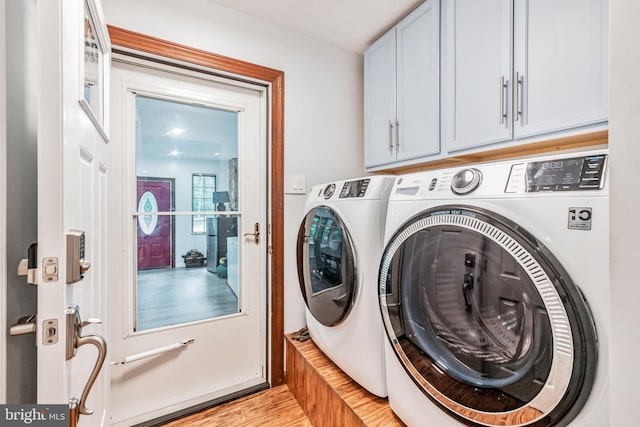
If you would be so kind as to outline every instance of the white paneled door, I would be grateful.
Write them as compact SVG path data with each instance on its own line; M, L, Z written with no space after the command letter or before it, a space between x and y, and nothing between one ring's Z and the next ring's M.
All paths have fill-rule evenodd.
M93 0L49 0L38 2L38 81L32 83L38 92L38 255L38 313L36 323L36 341L38 349L38 404L69 404L73 409L70 422L79 421L79 426L94 426L107 425L108 380L104 363L107 349L103 338L106 334L106 294L108 277L107 254L108 237L106 232L107 182L111 172L108 136L108 116L105 112L106 99L104 90L108 83L110 46L99 3Z
M111 424L129 425L154 419L248 389L267 384L266 192L267 188L266 134L266 91L260 87L118 54L114 59L112 70L112 132L113 168L119 172L111 175L110 226L112 240L110 254L112 281L109 298L110 316Z

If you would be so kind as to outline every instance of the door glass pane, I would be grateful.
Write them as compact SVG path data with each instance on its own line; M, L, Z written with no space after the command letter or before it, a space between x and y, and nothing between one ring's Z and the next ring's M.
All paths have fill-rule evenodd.
M238 313L239 276L237 182L238 112L149 97L136 96L136 190L135 210L136 248L135 329L139 331L175 325Z
M94 22L87 4L85 2L84 9L84 73L83 96L85 101L92 111L99 123L103 125L103 76L101 71L103 63L103 50L97 37Z

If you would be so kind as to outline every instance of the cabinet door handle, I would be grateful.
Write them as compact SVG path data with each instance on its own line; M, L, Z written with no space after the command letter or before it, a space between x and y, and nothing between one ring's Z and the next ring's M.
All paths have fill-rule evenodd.
M399 121L396 120L395 123L395 135L396 145L396 149L398 152L400 148L399 135L399 125L400 127Z
M514 121L518 121L520 116L522 115L521 102L521 92L523 84L523 77L519 76L519 72L516 72L515 81L515 90L514 113Z
M505 76L501 76L500 83L500 124L504 124L507 117L507 114L505 108L505 104L506 90L508 86L508 80L505 80Z
M389 150L392 154L394 148L393 137L394 131L393 133L394 128L394 124L392 120L389 120L388 125L389 125L388 138L389 146Z

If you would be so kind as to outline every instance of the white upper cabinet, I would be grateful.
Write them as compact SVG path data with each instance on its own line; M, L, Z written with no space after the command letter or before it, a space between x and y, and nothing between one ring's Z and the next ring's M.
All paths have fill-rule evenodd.
M444 144L448 151L454 151L471 147L510 140L512 136L511 115L511 99L510 95L512 67L512 0L496 0L468 1L444 0L443 5L443 24L442 47L443 60L442 83L442 103L443 137Z
M411 161L440 153L440 99L439 95L440 55L440 18L439 1L428 0L372 45L364 54L365 69L364 73L365 89L365 167L370 168Z
M396 36L394 28L369 47L364 56L364 79L365 93L364 97L365 127L364 131L365 143L365 167L388 164L395 161L396 155L395 148L396 90Z
M514 99L518 102L517 108L519 112L514 127L514 135L516 139L564 129L606 121L608 116L608 0L548 0L520 1L516 0L515 5L514 37L515 42L514 71L519 81Z
M443 66L442 77L442 110L443 144L450 153L503 142L507 142L607 122L607 42L608 0L485 0L473 1L443 0L443 21L442 44Z
M429 1L398 24L396 28L397 46L397 114L398 121L397 162L440 153L440 78L440 13L438 1Z

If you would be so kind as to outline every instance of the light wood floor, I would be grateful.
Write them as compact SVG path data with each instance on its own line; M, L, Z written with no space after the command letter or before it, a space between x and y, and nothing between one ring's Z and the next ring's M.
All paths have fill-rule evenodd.
M137 304L138 308L137 327L138 331L173 325L237 313L238 309L238 299L225 280L203 267L199 268L173 268L144 270L138 272L137 290Z
M166 427L187 427L204 426L237 427L269 426L288 427L313 427L287 386L283 385L219 406L201 412L164 425Z

